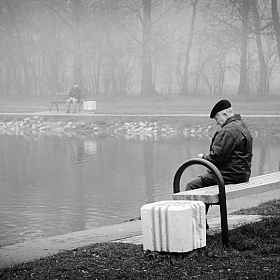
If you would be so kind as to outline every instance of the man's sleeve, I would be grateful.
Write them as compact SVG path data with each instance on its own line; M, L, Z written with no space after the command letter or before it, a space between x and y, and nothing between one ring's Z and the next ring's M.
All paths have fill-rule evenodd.
M81 98L81 93L82 93L81 89L79 89L77 94L77 98L79 102Z
M221 131L216 134L212 144L210 148L210 152L204 155L204 159L205 159L211 162L215 165L218 166L222 166L228 162L236 145L234 137L228 132L226 131Z

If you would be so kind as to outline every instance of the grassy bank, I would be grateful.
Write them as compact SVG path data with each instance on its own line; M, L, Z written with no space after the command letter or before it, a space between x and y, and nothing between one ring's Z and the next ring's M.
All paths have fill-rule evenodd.
M280 267L280 200L273 200L251 209L241 210L245 213L266 215L262 221L242 226L229 232L230 247L226 249L221 246L221 234L207 238L207 247L184 254L155 253L143 250L141 245L114 243L102 243L61 253L57 255L32 262L0 270L0 279L7 279L243 279L279 279Z
M104 116L82 117L64 116L40 116L40 122L44 125L54 129L58 124L61 126L65 126L69 123L71 123L76 127L75 132L85 134L90 134L93 128L98 127L102 133L106 133L106 131L110 131L112 127L123 127L126 123L135 124L144 122L153 123L159 128L171 128L178 133L176 134L181 136L184 130L197 130L202 129L202 132L206 130L211 137L217 129L216 125L214 121L207 117L190 116L181 116L177 117L173 116ZM280 142L280 131L279 118L267 117L261 118L243 117L254 138L258 137L272 138ZM23 121L25 119L30 119L30 116L14 115L0 115L0 130L4 122L5 123L15 123L19 121Z
M167 97L161 96L145 98L134 97L123 99L113 100L108 98L98 99L96 113L89 116L84 116L77 114L76 116L64 114L60 115L46 115L42 116L44 122L49 123L62 122L66 125L69 122L75 123L84 122L83 128L86 128L87 134L93 126L101 127L104 130L113 125L117 125L121 126L127 122L154 122L160 127L168 126L179 132L185 129L190 129L202 127L204 131L212 127L210 132L213 133L216 129L215 122L208 117L210 111L213 105L221 97L213 97L205 96L185 98L180 96ZM0 97L0 122L8 122L21 120L28 117L23 115L14 115L11 113L28 113L49 112L49 97L21 98ZM273 114L279 115L280 111L280 95L267 98L259 98L253 97L245 99L240 99L235 96L229 97L236 112L242 115L253 115L258 114L262 115ZM258 136L272 137L280 140L280 127L278 118L269 118L243 117L246 122L254 137ZM164 116L164 114L206 114L205 118L196 116L191 117L187 116ZM60 113L65 111L63 103L60 107ZM117 114L113 116L107 114ZM115 116L121 114L123 116ZM97 115L99 113L104 115Z
M179 114L208 114L215 103L219 100L225 98L230 100L236 112L243 114L279 114L280 102L280 95L272 95L267 97L253 96L240 97L236 96L196 96L184 97L176 95L166 96L136 97L118 98L89 96L87 100L95 100L97 103L97 108L96 113L117 114L170 114L174 113ZM52 97L22 97L16 96L10 97L0 96L0 113L15 112L28 112L49 111L50 100L52 100ZM59 106L61 112L65 112L65 107L63 104Z
M231 101L235 112L244 115L254 115L258 114L262 115L273 114L279 115L280 111L280 95L274 95L266 97L252 96L241 97L235 96L217 97L207 96L189 97L175 96L155 96L143 98L139 97L133 97L114 99L110 97L89 97L90 100L97 100L97 105L96 115L88 116L82 116L78 114L75 116L62 115L62 116L53 115L43 116L44 121L49 122L63 121L64 122L83 122L91 124L94 123L105 127L113 124L137 121L146 122L159 122L159 125L165 124L175 128L179 131L187 127L193 127L199 125L205 127L211 126L215 127L215 122L208 117L210 110L217 101L222 98L227 98ZM26 116L16 115L5 115L7 113L30 113L49 112L49 103L52 97L6 97L0 96L0 113L4 114L0 116L0 120L5 122L23 119ZM245 120L251 130L266 135L269 130L268 137L275 136L280 137L280 127L278 118L245 118ZM206 117L159 116L165 114L206 114ZM65 112L65 105L59 104L60 113ZM108 116L107 114L121 114L130 116ZM134 116L132 115L147 114L152 116ZM106 114L99 117L97 114Z

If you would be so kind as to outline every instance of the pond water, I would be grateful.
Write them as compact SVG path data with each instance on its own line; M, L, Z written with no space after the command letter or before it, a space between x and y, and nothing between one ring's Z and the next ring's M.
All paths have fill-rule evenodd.
M0 193L0 245L20 242L34 238L48 237L117 223L140 216L140 209L142 205L156 201L171 199L173 178L176 171L183 162L194 157L201 152L207 152L210 142L209 138L174 137L170 138L159 138L155 141L149 140L141 141L122 137L100 136L72 136L53 134L43 134L39 135L0 135L0 153L1 158L0 169ZM255 138L252 175L254 176L279 170L280 148L279 139L267 139ZM183 174L182 183L206 170L201 166L192 166Z

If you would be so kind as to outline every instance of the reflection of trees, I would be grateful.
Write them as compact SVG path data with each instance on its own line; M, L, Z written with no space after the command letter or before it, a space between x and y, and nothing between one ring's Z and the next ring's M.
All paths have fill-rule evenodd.
M180 165L182 164L186 161L192 158L196 158L199 153L205 153L209 151L210 142L206 139L184 139L180 144L180 148L181 160L177 167L176 168L176 172ZM187 182L193 178L197 177L199 175L203 174L205 171L205 167L196 165L192 166L191 166L183 173L181 181L181 187L182 191L184 189Z
M0 215L8 221L13 223L18 232L26 232L19 239L37 236L47 236L66 233L72 231L85 229L87 216L85 213L86 206L84 201L85 195L84 189L87 183L83 169L74 169L69 159L68 148L69 138L57 137L42 137L39 139L33 138L27 139L18 137L0 136L0 143L2 147L0 154L4 165L0 165L0 173L1 183L0 190L2 194L3 201L0 200L2 206L4 201L6 206L6 213L2 214L0 208ZM13 232L13 239L18 237L15 237L17 233Z
M77 164L81 163L85 160L86 156L84 149L84 140L82 139L72 139L72 137L68 143L68 149L70 157L73 163L73 164Z
M116 156L115 158L116 149L115 151L116 146L110 144L110 140L108 143L107 139L104 141L98 141L97 144L97 156L98 164L95 171L96 173L100 174L97 179L97 187L102 187L103 190L102 193L107 191L107 188L111 189L113 185L113 181L114 181L112 176L114 172L115 168L114 167L116 163ZM110 160L106 159L110 158Z
M252 176L256 176L268 173L274 172L278 170L280 166L279 157L279 153L280 149L279 147L279 143L274 143L274 138L268 139L264 137L259 137L254 140L253 150L252 167Z
M144 166L145 189L146 195L147 200L146 203L154 202L154 153L154 143L149 141L145 141L143 144L143 152L144 156L143 160Z
M90 179L93 182L95 197L92 201L93 206L98 209L99 214L103 215L108 212L112 213L117 212L116 216L127 215L128 208L134 207L141 199L142 189L138 188L140 177L143 173L142 168L142 148L140 151L141 143L136 143L136 146L131 144L131 143L112 138L103 138L97 141L97 156L95 164L91 164ZM108 215L106 218L108 220L112 219L112 215ZM126 216L125 219L130 218Z
M26 235L33 234L33 236L42 235L58 234L121 221L138 215L140 208L143 204L171 197L172 191L172 180L176 170L185 161L201 152L207 152L210 144L208 140L191 138L185 139L160 139L156 141L126 141L110 137L87 139L86 145L84 138L61 136L30 138L0 135L0 153L1 159L0 168L1 190L0 205L0 213L1 221L8 221L24 232L25 228L30 227ZM277 171L279 167L279 142L255 137L253 149L253 176ZM186 181L201 171L189 169L186 173ZM6 229L2 226L1 231Z
M66 137L51 137L53 138L48 138L44 141L42 149L44 152L46 157L46 161L50 161L51 170L49 176L52 176L52 185L56 185L57 187L53 198L49 198L51 202L55 201L54 209L56 208L55 212L60 214L61 217L55 222L61 232L57 233L60 234L71 231L82 230L86 228L87 215L86 214L85 188L87 184L83 168L77 168L85 161L86 155L84 149L84 138ZM55 160L53 161L49 159L55 155ZM49 153L51 149L53 153Z
M260 150L259 163L258 170L258 174L260 175L264 174L265 170L265 166L267 153L267 145L264 139L261 141L260 142L260 146L259 144Z

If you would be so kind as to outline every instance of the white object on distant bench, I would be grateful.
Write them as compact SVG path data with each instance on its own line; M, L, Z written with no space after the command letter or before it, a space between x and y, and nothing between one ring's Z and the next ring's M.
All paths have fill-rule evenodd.
M164 201L147 204L141 207L141 220L142 226L143 248L145 250L165 252L177 252L179 253L188 252L198 248L206 247L206 228L205 205L202 201L172 201Z
M96 109L96 101L84 101L83 103L83 107L84 111L95 111Z

